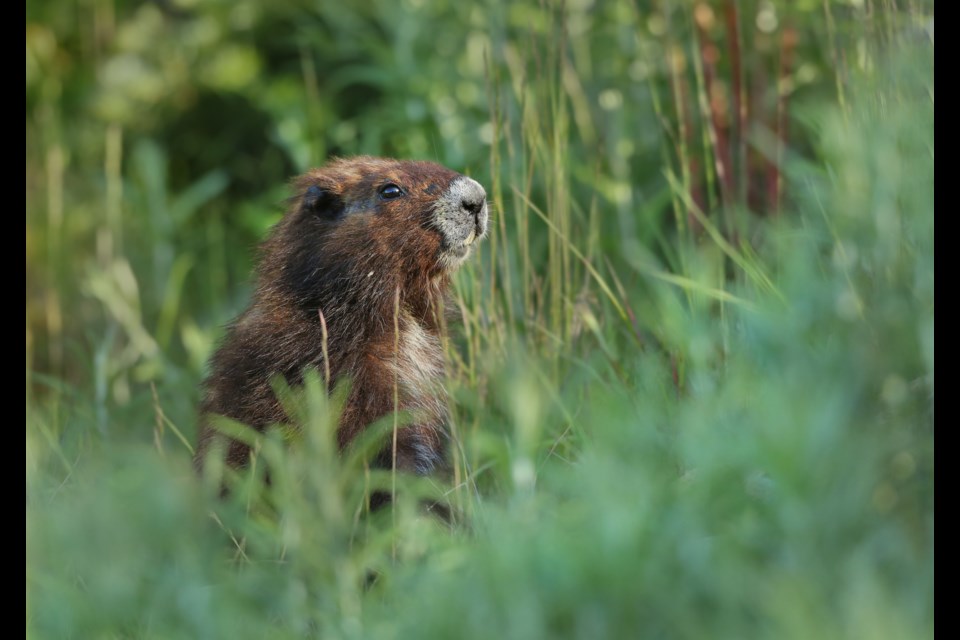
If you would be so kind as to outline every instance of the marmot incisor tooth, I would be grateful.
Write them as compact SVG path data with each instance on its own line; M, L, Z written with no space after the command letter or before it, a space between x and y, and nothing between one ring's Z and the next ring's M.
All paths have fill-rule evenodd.
M330 384L346 375L354 382L336 433L341 449L369 424L394 410L394 387L399 391L399 409L415 411L416 423L398 430L397 468L425 475L442 462L446 437L447 405L442 389L444 363L440 340L440 322L450 275L469 256L473 243L487 235L488 213L485 190L478 182L434 163L369 157L338 159L295 180L292 206L261 247L256 289L250 307L232 323L211 362L201 409L201 424L195 461L198 467L217 432L208 424L210 414L223 415L258 429L287 419L271 387L270 377L280 374L291 384L298 383L306 366L323 372L321 311L327 326ZM232 440L227 450L227 464L242 466L248 461L249 447ZM393 447L381 454L379 463L390 467ZM399 315L394 312L399 290ZM395 321L399 326L399 340L395 335Z

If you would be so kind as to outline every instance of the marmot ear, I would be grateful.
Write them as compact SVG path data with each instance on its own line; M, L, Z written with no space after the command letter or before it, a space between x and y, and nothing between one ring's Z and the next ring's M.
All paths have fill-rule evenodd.
M301 210L321 218L328 219L335 219L341 216L343 205L341 199L335 194L318 186L313 185L306 190L302 198L301 206Z

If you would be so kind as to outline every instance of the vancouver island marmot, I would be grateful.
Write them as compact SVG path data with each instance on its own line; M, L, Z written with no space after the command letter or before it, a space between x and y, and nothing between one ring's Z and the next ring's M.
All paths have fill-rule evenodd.
M353 381L336 435L342 449L367 425L394 410L394 389L399 390L399 409L413 411L417 422L398 430L397 468L425 475L443 461L447 408L441 385L444 368L440 339L440 323L451 273L466 260L474 243L485 236L489 222L485 191L478 182L434 163L367 157L339 159L296 178L291 207L261 247L255 292L250 307L231 324L219 349L213 357L205 384L196 461L198 467L217 432L209 423L209 415L220 414L261 430L269 425L288 421L269 383L272 376L281 375L292 385L299 383L306 366L324 372L321 312L325 321L331 383L346 375ZM225 455L228 465L245 466L249 447L231 440ZM381 454L380 464L390 467L393 450Z

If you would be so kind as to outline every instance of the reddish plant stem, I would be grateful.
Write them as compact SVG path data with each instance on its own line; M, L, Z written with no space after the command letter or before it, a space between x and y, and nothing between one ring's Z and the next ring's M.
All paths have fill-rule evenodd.
M746 205L753 211L763 214L768 213L769 205L767 198L769 192L766 182L768 171L768 157L756 149L749 149L746 153L746 162L742 171L749 174ZM753 70L750 77L750 114L761 114L760 118L764 121L764 125L772 125L772 118L766 118L762 115L770 111L764 108L764 99L769 96L768 92L770 85L768 70L764 65L757 65Z
M740 202L744 201L749 190L749 172L747 168L747 155L745 134L748 115L742 76L741 34L739 24L738 0L726 0L724 6L724 12L730 52L731 70L731 78L734 116L730 144L736 151L735 163L730 173L736 172L739 177L738 191L736 200Z
M731 204L734 191L732 154L728 137L728 124L724 121L720 102L716 99L720 89L717 82L716 62L718 55L715 45L709 41L706 31L698 22L697 27L697 35L701 59L703 64L704 81L709 109L710 121L713 131L715 147L714 151L716 170L720 185L722 203L728 208Z
M783 190L783 183L781 167L783 162L784 151L788 136L788 106L789 92L788 81L792 72L794 55L798 39L798 33L792 25L786 25L782 33L779 70L777 87L776 140L775 158L769 164L769 171L767 185L769 191L768 198L768 203L774 216L780 214Z

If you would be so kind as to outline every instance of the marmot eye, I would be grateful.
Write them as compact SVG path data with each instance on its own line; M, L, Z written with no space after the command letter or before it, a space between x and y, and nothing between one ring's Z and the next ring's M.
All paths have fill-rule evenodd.
M379 194L382 199L395 199L405 194L400 187L395 184L390 183L383 186L379 189Z

